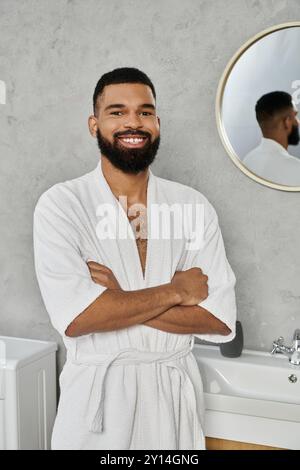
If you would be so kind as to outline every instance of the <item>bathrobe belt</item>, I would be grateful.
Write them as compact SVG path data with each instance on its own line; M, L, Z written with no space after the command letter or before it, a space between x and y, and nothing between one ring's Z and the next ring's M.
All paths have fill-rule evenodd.
M107 372L110 366L115 365L128 365L144 363L151 363L155 362L167 367L171 367L177 369L183 379L182 382L183 391L186 395L187 404L190 408L194 421L194 441L195 449L202 432L201 424L198 417L196 399L194 387L190 378L186 370L177 359L179 359L189 354L193 348L194 344L194 336L191 336L189 343L181 348L171 352L155 352L138 350L133 348L128 348L120 350L114 354L98 354L92 355L84 354L80 354L80 357L70 359L72 363L80 365L86 365L94 367L94 376L89 399L87 416L89 431L97 433L101 433L103 429L104 400L105 392L105 381Z

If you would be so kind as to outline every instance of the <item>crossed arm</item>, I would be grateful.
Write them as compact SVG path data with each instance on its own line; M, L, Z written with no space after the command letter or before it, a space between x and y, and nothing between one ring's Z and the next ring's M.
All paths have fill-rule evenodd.
M196 286L195 295L199 296L199 280L207 282L207 276L194 271L189 273L185 272L184 279L179 273L179 281L155 287L143 289L136 291L123 291L111 270L92 261L88 263L92 279L97 283L108 288L73 321L66 330L66 336L77 336L97 331L108 331L123 328L137 324L141 324L167 332L183 334L202 333L212 333L227 335L232 331L226 325L207 310L195 304L201 301L193 298L193 289L189 289L188 293L183 287L192 283ZM203 283L202 292L206 292L203 298L207 298L207 288ZM191 305L180 305L184 303Z
M222 322L207 310L197 305L193 306L184 306L178 305L168 309L156 317L146 321L143 324L147 326L162 330L167 332L184 334L197 333L201 334L216 333L223 335L227 335L231 333L231 330Z

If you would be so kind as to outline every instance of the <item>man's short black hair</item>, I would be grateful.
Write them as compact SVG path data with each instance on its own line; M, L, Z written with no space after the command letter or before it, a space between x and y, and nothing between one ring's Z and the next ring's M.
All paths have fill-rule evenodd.
M141 83L149 86L150 87L155 100L156 100L156 95L154 86L152 82L148 76L143 72L136 68L130 67L124 67L115 69L102 75L97 84L94 91L93 98L93 105L94 115L96 115L96 107L97 99L102 93L105 86L113 84L130 83Z
M291 107L293 108L292 97L289 93L282 91L276 91L265 94L257 101L255 108L256 118L259 124L262 124L267 121L273 118L277 113L285 110Z

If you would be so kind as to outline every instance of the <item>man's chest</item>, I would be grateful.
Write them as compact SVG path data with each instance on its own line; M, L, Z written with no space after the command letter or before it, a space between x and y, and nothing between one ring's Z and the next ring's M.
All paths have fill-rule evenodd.
M91 211L87 211L85 216L76 221L79 229L78 246L83 259L93 260L108 267L113 270L125 289L135 288L136 282L135 276L140 277L140 273L148 283L153 285L159 282L169 282L175 271L183 268L186 258L186 244L184 238L184 231L178 234L178 230L183 222L182 218L176 223L170 223L170 230L165 230L168 220L167 216L163 214L157 223L151 214L147 214L147 209L141 213L128 210L132 207L128 205L125 211L120 207L109 212L104 210L106 206L101 206L99 211L99 205ZM151 223L148 227L147 222Z
M148 239L147 228L147 214L146 209L143 213L139 213L133 216L127 214L128 219L131 224L135 237L137 247L139 255L141 265L143 273L143 276L145 276L145 269L147 253L147 243Z

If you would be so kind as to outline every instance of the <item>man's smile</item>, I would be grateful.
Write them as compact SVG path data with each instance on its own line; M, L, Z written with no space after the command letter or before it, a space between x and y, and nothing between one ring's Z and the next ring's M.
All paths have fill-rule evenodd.
M125 147L132 148L139 148L144 146L148 139L148 137L139 135L125 135L117 137L122 143Z

